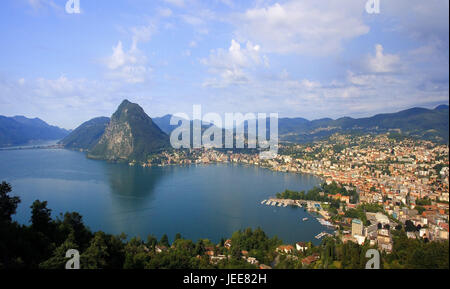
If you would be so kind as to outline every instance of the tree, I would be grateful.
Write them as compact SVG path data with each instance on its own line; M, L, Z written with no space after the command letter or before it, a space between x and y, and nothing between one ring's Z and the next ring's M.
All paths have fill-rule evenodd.
M81 215L75 212L70 213L65 213L63 219L64 220L57 220L58 231L65 236L68 236L72 231L75 237L75 243L80 246L80 250L84 250L90 246L90 241L92 238L92 234L90 230L84 225Z
M53 225L51 217L51 210L47 208L47 201L41 202L37 200L29 207L32 209L31 224L32 222L31 228L37 232L41 232L45 234L48 234L53 233Z
M418 231L416 227L411 220L407 220L405 223L405 231L408 232L413 232Z
M78 249L78 247L74 242L75 239L73 234L71 234L65 242L55 249L51 258L39 264L39 268L42 269L64 269L66 264L69 259L70 258L66 258L66 252L69 250L74 249Z
M178 240L182 239L182 237L180 233L177 233L175 236L174 242Z
M106 234L103 232L96 232L94 237L91 241L91 245L87 249L81 256L81 263L82 269L102 269L107 267L108 263L108 258L109 256L107 243L106 238Z
M202 256L205 252L206 251L204 243L202 239L198 240L195 246L195 254L198 255Z
M151 249L154 253L155 249L155 248L157 244L158 243L157 238L152 235L149 235L147 238L147 243L146 243L150 250Z
M0 183L0 222L11 222L11 216L15 214L16 212L17 207L20 202L20 198L18 197L11 197L7 195L12 191L11 185L5 182Z
M138 238L132 238L126 245L124 250L125 252L125 261L123 267L125 269L144 269L146 264L150 259L150 255L147 253L148 249L142 241Z
M160 242L158 243L163 246L170 247L170 246L167 234L164 234L161 238Z

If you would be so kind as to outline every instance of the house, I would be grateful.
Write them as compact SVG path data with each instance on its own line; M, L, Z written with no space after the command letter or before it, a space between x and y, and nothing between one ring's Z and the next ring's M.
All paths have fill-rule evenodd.
M168 250L169 249L165 246L157 245L155 247L155 252L157 253L161 253Z
M259 262L256 258L252 257L248 257L247 260L247 262L253 265L258 265L259 263Z
M297 241L296 246L297 251L299 251L303 252L307 250L308 248L308 247L307 243L303 242L298 242Z
M355 238L350 234L343 234L341 237L341 239L344 244L350 241L355 243L357 242Z
M379 231L378 229L377 240L379 249L387 252L388 253L392 252L393 246L393 244L392 239L390 235L389 230L385 229L380 229Z
M228 249L232 248L231 247L231 240L229 239L227 239L224 244L224 247Z
M314 254L305 258L301 260L303 266L308 266L320 259L320 255L316 253L314 253Z
M293 249L295 248L291 245L282 245L278 247L277 247L276 251L282 253L287 253L285 254L292 253Z
M210 262L214 264L216 264L221 261L227 259L227 256L223 255L219 255L217 256L210 256Z
M408 238L411 239L416 239L417 237L415 233L413 232L406 232Z
M365 241L366 237L364 236L356 235L354 236L353 236L356 241L358 244L359 245L363 245Z

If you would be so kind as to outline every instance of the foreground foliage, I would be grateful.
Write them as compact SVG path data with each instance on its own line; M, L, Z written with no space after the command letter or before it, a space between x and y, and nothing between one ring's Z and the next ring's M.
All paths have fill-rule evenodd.
M77 249L81 254L81 268L88 269L210 269L258 268L244 258L253 257L261 263L280 269L315 268L364 268L367 261L365 254L369 246L362 246L349 242L345 244L333 238L327 238L317 247L308 242L308 249L303 252L294 250L287 254L277 252L277 248L283 243L277 237L270 238L260 229L234 232L230 240L223 240L218 244L214 244L210 241L201 239L195 243L191 240L184 239L178 233L171 245L166 234L159 240L151 235L145 241L138 238L127 239L125 235L115 236L100 232L93 233L83 223L82 216L75 212L62 215L53 220L51 216L51 210L47 208L47 202L35 201L31 207L32 214L30 226L21 225L11 220L20 202L19 198L10 196L12 189L10 185L4 182L0 186L0 268L28 269L64 269L67 259L64 254L70 249ZM391 255L382 255L383 268L449 268L449 242L427 243L422 241L408 239L402 229L394 233L394 249ZM315 254L320 257L312 264L305 264L304 259ZM211 262L210 255L222 257L218 262Z

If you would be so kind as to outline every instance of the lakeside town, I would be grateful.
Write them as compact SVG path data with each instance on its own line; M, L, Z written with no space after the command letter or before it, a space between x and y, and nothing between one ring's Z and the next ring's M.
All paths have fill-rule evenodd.
M144 166L186 165L197 164L232 163L257 166L280 172L311 174L321 178L326 186L334 188L326 190L319 188L314 196L308 193L284 192L266 202L270 205L305 207L308 211L320 215L319 221L323 224L336 229L334 237L345 243L349 241L362 245L369 244L388 254L393 250L392 230L401 228L405 230L408 238L429 241L449 241L449 153L448 146L433 143L429 141L410 139L391 133L379 135L346 135L336 134L328 139L315 142L311 144L280 144L279 154L276 158L262 161L257 153L225 151L208 149L170 151L155 155ZM284 249L290 251L295 246L287 245Z

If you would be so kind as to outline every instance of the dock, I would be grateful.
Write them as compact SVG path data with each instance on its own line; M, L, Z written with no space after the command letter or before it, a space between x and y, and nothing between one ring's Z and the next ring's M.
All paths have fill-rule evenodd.
M321 225L329 227L333 227L334 229L335 225L334 225L330 222L322 218L317 218L317 220Z
M326 232L322 232L320 233L314 237L319 240L320 239L326 236L332 236L332 235Z
M285 208L290 205L295 206L300 206L299 204L292 200L282 199L278 199L270 198L272 199L262 201L261 204L271 206L283 207Z

